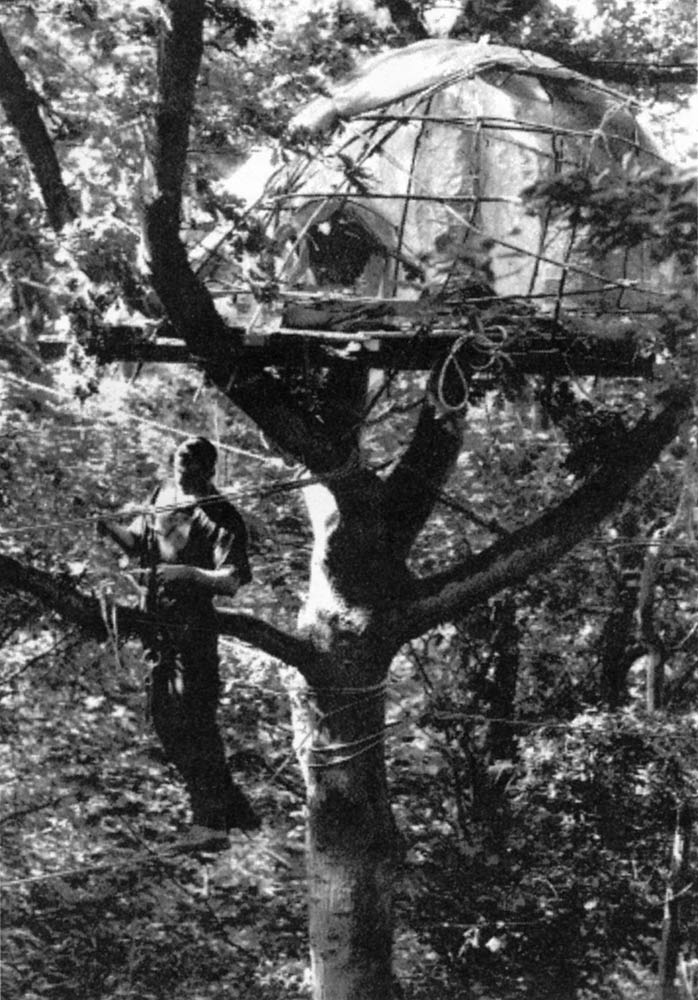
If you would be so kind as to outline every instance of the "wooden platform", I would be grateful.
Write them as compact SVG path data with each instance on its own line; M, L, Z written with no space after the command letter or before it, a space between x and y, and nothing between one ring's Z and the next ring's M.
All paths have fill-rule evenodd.
M619 316L614 329L614 319L565 314L561 319L536 311L527 300L504 301L483 295L454 303L419 300L388 300L331 298L326 296L291 294L272 307L254 305L238 312L223 308L229 322L231 351L252 364L263 366L326 367L340 358L371 368L394 370L427 370L453 352L464 370L470 370L475 376L495 378L505 371L527 375L623 377L651 378L654 359L638 351L630 316ZM135 327L112 327L98 332L85 348L101 361L138 361L156 363L186 363L194 360L173 329L164 323L147 333ZM38 342L43 359L52 360L65 354L66 342L47 338Z

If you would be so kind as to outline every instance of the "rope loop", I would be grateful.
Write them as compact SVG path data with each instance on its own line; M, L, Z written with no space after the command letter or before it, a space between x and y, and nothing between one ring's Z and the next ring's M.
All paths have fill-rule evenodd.
M455 414L463 412L466 408L469 400L469 385L467 375L460 363L457 356L462 347L472 339L472 333L467 333L459 336L450 349L439 370L436 381L435 391L440 409L447 414ZM462 397L455 403L449 402L446 397L445 386L447 377L452 370L462 391Z

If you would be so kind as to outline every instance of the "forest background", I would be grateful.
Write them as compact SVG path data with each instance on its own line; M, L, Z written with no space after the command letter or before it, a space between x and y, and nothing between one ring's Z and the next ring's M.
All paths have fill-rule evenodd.
M275 661L235 640L223 639L224 687L220 717L235 770L265 821L258 835L237 836L223 859L185 851L188 811L181 787L161 759L145 718L142 650L119 636L110 602L134 600L124 565L94 535L94 517L144 499L182 435L205 433L222 448L221 485L249 519L255 581L235 599L235 608L292 629L307 585L311 535L297 483L302 470L276 453L251 421L232 408L193 366L98 364L88 349L96 327L148 323L158 312L138 262L144 141L155 93L155 39L161 6L147 2L3 2L3 40L37 95L66 183L65 217L49 220L16 131L3 121L0 166L0 394L0 495L2 556L99 595L109 640L96 639L17 585L3 564L0 680L3 712L3 996L28 998L308 997L303 785L293 757L288 699ZM393 664L386 752L402 859L396 895L395 970L407 998L654 997L677 811L694 802L698 780L698 575L695 513L698 467L694 426L689 426L633 493L626 507L550 570L406 646ZM242 229L241 196L252 194L260 164L281 155L288 120L299 106L369 53L445 29L441 5L257 3L252 10L213 0L183 209L193 255L221 225ZM694 75L684 69L695 49L693 4L596 1L575 12L550 3L466 4L451 28L459 37L490 37L601 70L640 97L682 180L654 201L630 187L607 212L691 253L689 172L694 160L688 125ZM529 388L516 402L494 395L472 412L467 433L468 462L458 465L413 557L424 573L464 553L462 499L467 500L469 543L476 549L491 525L530 520L568 482L574 429L541 420L536 392ZM698 996L697 916L691 880L684 878L676 996ZM390 459L405 429L377 420L370 430L375 455ZM606 398L601 421L633 411L635 386L620 382ZM694 330L691 287L671 311L671 322ZM69 345L63 360L46 362L39 345L49 337ZM647 693L647 663L660 661L664 688ZM412 390L406 376L386 405L396 411Z

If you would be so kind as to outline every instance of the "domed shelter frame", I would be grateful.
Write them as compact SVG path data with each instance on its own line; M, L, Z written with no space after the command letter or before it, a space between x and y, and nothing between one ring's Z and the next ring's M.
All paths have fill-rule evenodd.
M271 179L265 191L266 232L275 245L274 301L254 306L244 322L248 343L272 361L290 360L302 340L305 355L317 364L340 353L376 367L427 368L457 341L462 357L480 368L484 350L522 373L619 375L650 375L653 358L644 350L668 276L652 266L645 246L597 252L583 227L543 206L531 207L522 196L524 189L558 176L617 176L663 163L651 140L639 125L630 99L542 56L502 46L447 40L430 40L376 56L326 96L314 101L293 120L296 133L308 140L305 149Z

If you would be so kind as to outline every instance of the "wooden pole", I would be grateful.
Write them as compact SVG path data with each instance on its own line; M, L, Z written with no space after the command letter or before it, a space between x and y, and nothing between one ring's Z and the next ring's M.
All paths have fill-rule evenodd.
M691 888L690 867L691 840L693 817L689 803L685 802L678 807L673 843L670 873L665 898L659 965L658 1000L680 1000L680 993L676 983L676 979L682 932L681 921L681 908Z

